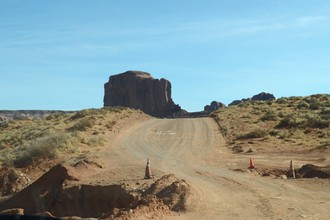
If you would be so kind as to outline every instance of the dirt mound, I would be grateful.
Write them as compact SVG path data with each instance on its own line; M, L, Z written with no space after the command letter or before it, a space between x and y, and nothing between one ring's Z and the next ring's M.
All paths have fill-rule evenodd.
M59 164L55 166L33 183L14 195L10 198L0 203L0 210L8 209L13 208L23 208L26 214L33 214L41 212L46 211L45 208L49 207L53 203L56 201L56 198L61 190L63 182L68 179L75 180L78 179L69 173L69 168L63 166Z
M14 169L2 168L0 170L0 197L2 196L6 196L17 192L21 190L25 187L30 183L30 179L24 174Z
M169 215L171 212L169 207L164 204L162 200L158 198L154 195L148 195L140 199L137 205L134 209L124 210L126 209L114 209L112 212L101 215L103 216L99 219L111 219L122 220L155 219L159 219L166 215Z
M169 206L169 208L173 211L185 211L185 202L186 198L190 191L190 187L188 183L187 183L183 180L178 180L173 174L169 174L164 176L151 185L149 189L145 191L145 195L151 194L155 195L164 202L165 205Z
M156 181L148 188L144 192L130 189L128 189L123 185L108 185L104 186L98 185L89 185L69 182L73 180L79 180L80 171L90 170L93 166L98 167L97 165L88 163L83 161L78 163L73 167L57 165L52 168L33 183L12 196L0 201L0 211L9 210L15 208L19 208L27 215L41 215L38 213L48 213L52 216L63 217L67 217L78 216L84 218L97 218L102 216L103 219L141 219L141 216L152 218L157 218L168 214L172 211L184 211L186 197L190 191L189 185L183 180L179 180L172 174L164 176Z
M307 165L303 165L297 172L302 178L312 178L316 177L321 178L330 178L330 166L322 167L317 166L310 164L305 164Z
M190 192L190 185L183 180L178 180L173 174L169 174L164 176L153 183L145 192L138 196L140 197L136 205L128 210L124 210L114 209L113 212L105 214L100 218L103 219L130 220L137 219L161 219L163 216L171 214L171 211L179 212L185 210L185 203L186 199Z
M57 199L47 210L54 215L59 217L68 216L78 216L86 218L91 217L100 217L104 213L115 208L124 209L129 209L134 201L134 196L128 192L119 185L99 186L83 185L79 185L62 190Z

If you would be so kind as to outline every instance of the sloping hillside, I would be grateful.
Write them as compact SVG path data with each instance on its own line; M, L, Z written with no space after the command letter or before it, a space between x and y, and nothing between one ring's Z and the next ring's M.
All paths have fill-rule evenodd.
M72 162L77 158L83 159L84 157L88 157L90 152L94 151L98 148L104 146L108 134L116 132L121 129L122 123L128 120L135 120L138 118L148 117L140 111L134 110L128 108L114 107L116 108L91 109L70 113L55 113L43 118L25 118L18 120L11 120L5 121L0 124L0 154L2 155L0 159L0 166L7 167L24 167L41 164L53 160L62 160L68 162Z
M272 101L250 101L244 102L238 105L220 109L210 114L219 124L229 147L236 152L251 152L255 151L262 152L297 152L306 153L310 151L329 151L330 147L330 95L325 94L323 95L314 95L307 97L296 97L282 98Z

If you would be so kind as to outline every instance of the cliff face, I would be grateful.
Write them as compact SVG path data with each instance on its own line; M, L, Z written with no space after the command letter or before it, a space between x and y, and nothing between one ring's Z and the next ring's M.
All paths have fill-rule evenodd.
M104 106L123 106L138 109L140 109L146 113L155 116L160 117L164 117L169 116L178 111L182 109L174 103L171 97L171 84L168 80L164 79L154 79L149 73L138 71L128 71L117 75L110 76L109 80L104 86L105 93L104 98Z

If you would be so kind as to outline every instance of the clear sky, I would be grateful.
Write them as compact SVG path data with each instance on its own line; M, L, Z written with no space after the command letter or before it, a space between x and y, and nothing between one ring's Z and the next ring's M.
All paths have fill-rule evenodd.
M179 0L53 0L0 0L0 109L28 109L77 110L89 108L98 108L103 107L104 83L108 81L109 76L131 70L139 70L151 73L154 78L167 78L172 84L172 97L175 102L188 111L198 111L214 100L227 104L236 99L247 98L263 91L273 93L277 98L285 96L302 96L320 93L330 93L330 0Z

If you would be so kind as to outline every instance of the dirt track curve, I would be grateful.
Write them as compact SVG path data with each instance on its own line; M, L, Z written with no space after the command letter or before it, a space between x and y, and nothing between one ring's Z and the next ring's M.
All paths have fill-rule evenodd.
M113 146L108 153L112 155L112 161L108 161L109 165L124 167L141 170L145 166L146 158L150 158L152 170L156 170L166 173L174 173L178 178L185 179L192 187L192 193L187 202L187 211L176 216L169 216L168 219L330 219L330 181L314 179L304 180L287 180L269 177L261 177L247 171L248 163L248 156L239 156L231 153L225 146L225 142L215 122L209 118L195 118L193 119L152 119L134 126L123 132L113 140ZM275 166L274 156L261 155L260 160ZM232 171L234 168L241 168L243 172Z

